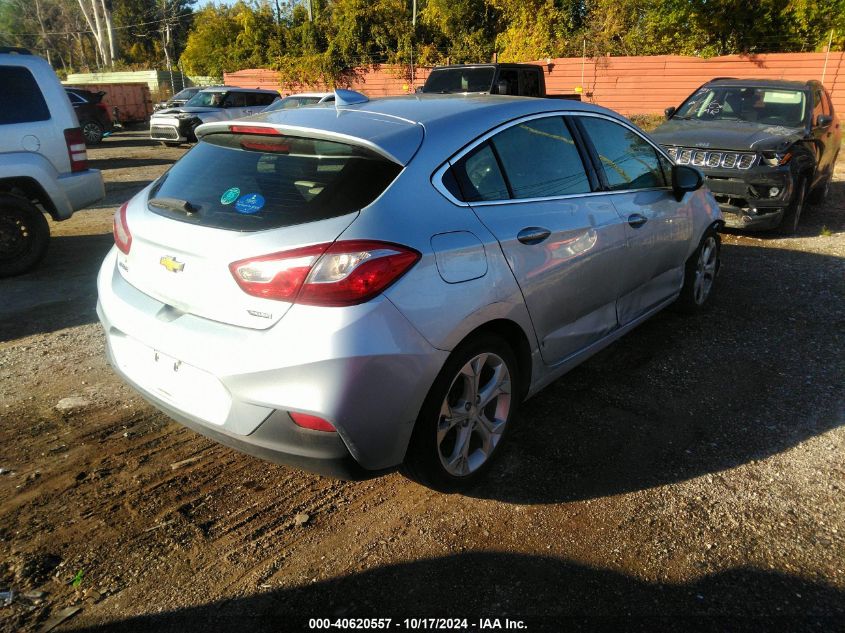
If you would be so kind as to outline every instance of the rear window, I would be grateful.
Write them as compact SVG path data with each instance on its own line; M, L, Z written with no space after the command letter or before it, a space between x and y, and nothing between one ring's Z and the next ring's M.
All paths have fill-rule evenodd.
M288 136L265 135L213 134L205 137L161 178L153 189L148 203L151 211L175 219L204 226L240 231L257 231L305 223L346 214L366 207L384 191L399 173L401 166L365 149L337 142Z
M15 66L0 66L0 86L4 86L0 92L0 124L13 124L46 120L50 119L49 110L38 85L30 71L26 68Z
M495 69L491 67L477 67L475 68L451 68L432 71L426 81L423 88L423 93L441 93L486 92L491 89Z

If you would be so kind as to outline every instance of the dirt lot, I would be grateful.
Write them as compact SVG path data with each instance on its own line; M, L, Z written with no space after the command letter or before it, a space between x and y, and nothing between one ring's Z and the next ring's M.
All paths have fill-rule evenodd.
M530 630L616 629L845 630L845 380L845 150L827 206L810 210L795 239L725 235L722 274L712 310L701 319L662 313L529 401L492 478L465 496L438 494L394 474L364 482L340 482L261 462L204 439L156 412L117 379L104 361L103 338L95 314L95 273L111 242L111 219L116 206L168 167L183 151L152 145L138 134L120 134L89 153L107 180L107 200L53 227L54 237L46 263L33 274L0 283L0 591L14 590L13 604L0 607L0 629L37 630L80 608L55 631L307 630L309 617L469 617L468 630L479 630L478 618L529 617Z

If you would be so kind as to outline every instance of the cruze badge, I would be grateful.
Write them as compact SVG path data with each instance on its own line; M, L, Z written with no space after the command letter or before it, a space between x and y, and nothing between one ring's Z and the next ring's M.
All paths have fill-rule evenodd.
M170 272L177 273L183 271L185 266L184 262L180 262L171 256L164 256L160 258L159 262L164 268Z

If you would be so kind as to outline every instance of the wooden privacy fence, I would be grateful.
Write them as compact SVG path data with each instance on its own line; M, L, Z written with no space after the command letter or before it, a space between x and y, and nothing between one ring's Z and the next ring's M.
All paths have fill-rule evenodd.
M702 83L716 77L801 80L823 79L838 113L845 117L845 52L823 53L778 53L747 56L733 55L705 59L695 57L673 56L576 58L559 58L531 62L545 67L548 93L570 93L581 87L583 100L599 104L627 115L661 113L665 107L678 104ZM415 80L412 85L408 78L408 66L381 66L356 69L340 87L351 88L373 97L406 94L424 83L430 69L419 67L415 69ZM295 92L327 90L326 86L319 83L302 86L282 85L279 74L275 71L253 69L224 74L226 85L275 89L286 95Z

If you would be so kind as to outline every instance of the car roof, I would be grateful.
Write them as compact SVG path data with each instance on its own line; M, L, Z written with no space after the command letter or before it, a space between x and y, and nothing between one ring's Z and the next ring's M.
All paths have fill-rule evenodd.
M332 95L332 92L306 92L304 93L297 93L291 94L283 98L294 97L317 97L321 98Z
M272 94L278 96L279 93L277 91L255 88L256 89L227 86L216 86L212 87L204 88L198 92L246 92L251 93Z
M565 111L602 113L623 121L620 115L601 107L576 101L495 95L449 95L415 94L403 96L378 98L351 105L320 104L309 107L265 112L248 117L244 120L270 124L293 134L309 135L316 130L322 137L346 140L377 149L384 155L404 165L415 155L424 137L426 150L437 160L443 160L480 135L508 121L530 115ZM199 135L227 128L227 122L206 124L196 131Z
M747 79L725 78L719 78L707 82L705 86L747 87L772 88L778 88L794 90L803 90L809 88L813 82L811 80L805 81L776 80L768 79Z
M499 68L507 68L514 67L518 68L533 67L540 67L540 64L532 63L503 63L491 62L489 63L454 64L452 65L436 66L431 69L432 72L440 70L449 69L480 68L484 67Z

